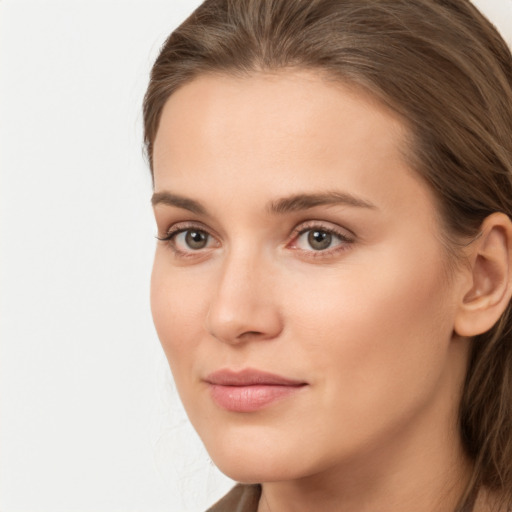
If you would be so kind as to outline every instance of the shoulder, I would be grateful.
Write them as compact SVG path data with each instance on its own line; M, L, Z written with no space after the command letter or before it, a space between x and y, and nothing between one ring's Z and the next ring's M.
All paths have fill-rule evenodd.
M253 484L249 485L245 484L237 484L233 489L205 512L257 512L258 505L261 492L261 486L258 484Z

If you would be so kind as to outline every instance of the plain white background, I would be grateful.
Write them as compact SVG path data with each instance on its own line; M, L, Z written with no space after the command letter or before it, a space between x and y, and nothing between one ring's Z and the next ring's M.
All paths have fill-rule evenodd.
M0 512L201 512L232 485L215 470L185 418L152 325L149 307L149 280L155 232L150 209L151 180L142 154L141 105L150 67L166 35L194 9L199 0L0 0L0 335ZM481 0L476 2L499 27L508 41L512 43L512 0Z

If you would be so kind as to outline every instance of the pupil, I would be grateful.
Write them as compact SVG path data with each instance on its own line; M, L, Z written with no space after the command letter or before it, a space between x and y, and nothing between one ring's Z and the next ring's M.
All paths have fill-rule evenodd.
M322 250L327 248L331 245L332 239L332 235L324 231L311 231L308 236L308 241L311 247L315 250Z
M207 236L204 232L198 231L188 231L185 238L187 245L191 248L196 249L200 249L205 247L207 242Z

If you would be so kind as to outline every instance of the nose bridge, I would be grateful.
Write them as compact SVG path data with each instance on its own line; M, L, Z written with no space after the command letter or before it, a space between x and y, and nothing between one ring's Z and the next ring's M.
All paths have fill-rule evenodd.
M281 329L278 305L274 301L274 294L272 288L275 284L270 277L269 268L269 262L257 252L247 247L229 250L219 273L213 298L212 296L207 319L208 329L213 336L223 341L235 343L245 339L256 337L260 339L275 337Z

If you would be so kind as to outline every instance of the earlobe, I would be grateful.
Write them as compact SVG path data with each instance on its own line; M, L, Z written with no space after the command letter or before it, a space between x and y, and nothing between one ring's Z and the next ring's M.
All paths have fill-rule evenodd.
M507 307L512 295L512 223L508 216L502 213L494 213L486 218L482 225L481 236L471 244L469 256L470 268L469 284L463 291L455 320L455 331L459 336L470 337L484 333L493 327Z

